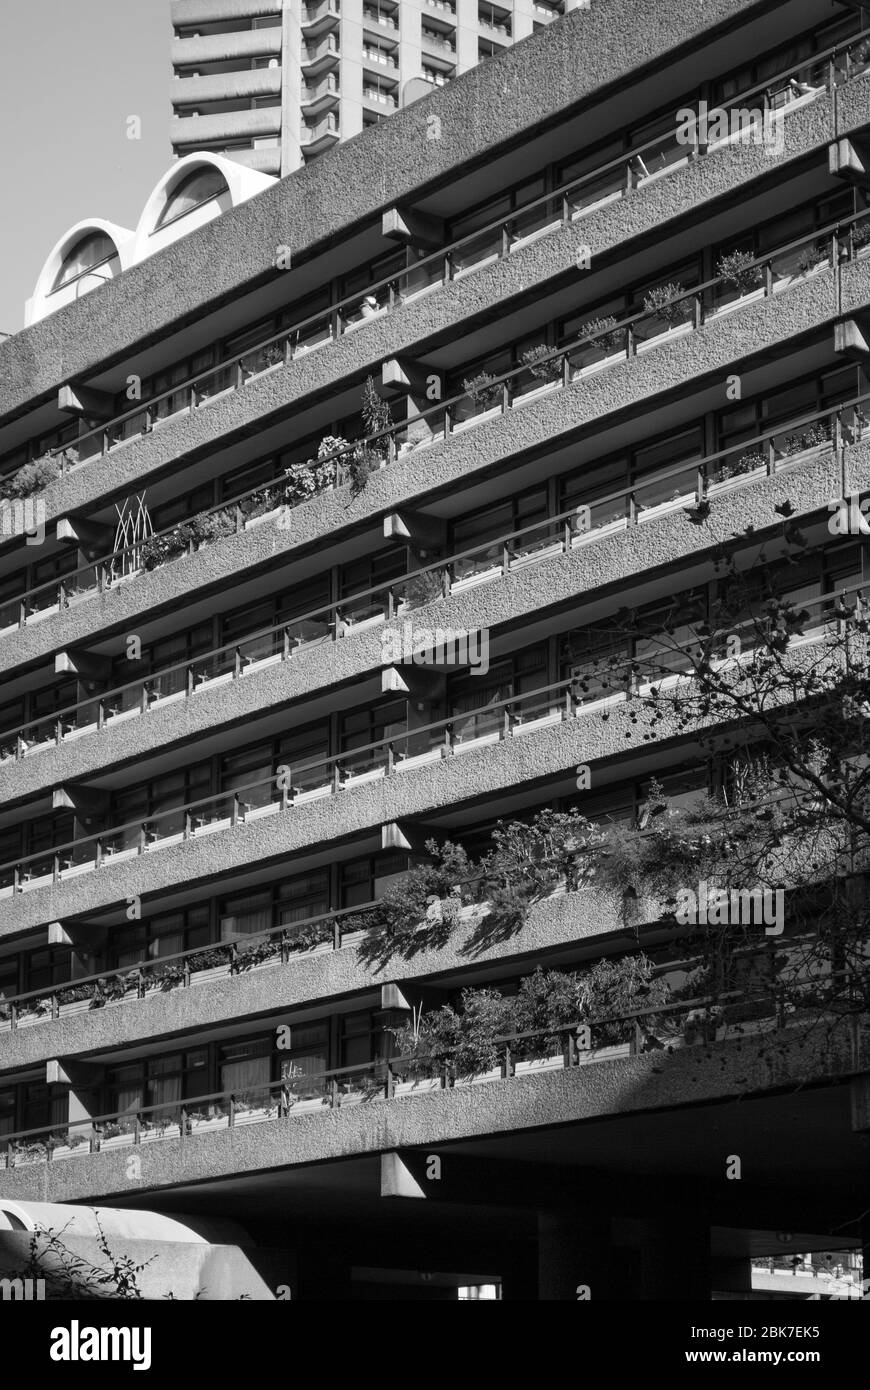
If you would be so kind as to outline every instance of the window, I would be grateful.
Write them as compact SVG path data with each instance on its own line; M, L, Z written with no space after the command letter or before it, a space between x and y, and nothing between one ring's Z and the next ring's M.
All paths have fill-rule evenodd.
M168 198L154 230L159 229L187 215L197 207L229 191L226 181L218 169L211 167L204 167L191 172L178 184Z
M116 247L110 237L101 232L94 232L83 237L64 258L59 272L52 287L52 292L57 290L107 262L117 255Z

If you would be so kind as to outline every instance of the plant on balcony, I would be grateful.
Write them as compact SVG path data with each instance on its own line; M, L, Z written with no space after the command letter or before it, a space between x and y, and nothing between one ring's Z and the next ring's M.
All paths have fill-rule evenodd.
M235 962L235 968L237 972L245 971L265 962L279 957L281 953L281 945L279 941L265 940L239 949Z
M42 492L60 477L61 469L58 459L48 454L40 459L24 465L11 477L0 479L0 500L26 500Z
M162 535L153 535L145 540L139 548L140 563L145 570L151 571L170 560L188 552L188 539L179 526Z
M540 344L532 347L523 352L521 360L535 379L547 382L557 381L561 380L566 359L564 354L553 355L553 350L547 344Z
M388 462L388 438L382 437L371 444L361 443L355 447L344 465L348 474L352 493L356 495L364 488L368 477ZM364 437L385 436L394 426L391 409L388 403L378 394L373 377L369 376L364 385L361 411Z
M853 247L858 248L867 244L870 240L870 219L857 222L852 224L852 241Z
M57 991L57 1001L59 1005L93 999L95 986L92 982L78 985L70 985Z
M442 598L444 594L442 574L439 570L430 569L419 572L412 576L404 585L403 596L406 606L410 609L417 609Z
M517 822L499 822L492 834L493 849L481 861L479 868L484 880L484 894L491 906L487 925L490 935L496 929L503 937L512 934L522 925L531 906L551 893L563 882L572 890L586 879L600 836L594 825L576 811L560 812L547 808L534 816L530 823Z
M503 395L503 384L490 374L483 371L472 378L463 379L463 389L479 409L485 409L501 402Z
M184 983L185 973L183 966L179 964L171 963L157 970L149 970L145 975L145 991L157 990L167 992Z
M804 275L811 273L814 269L827 260L827 248L816 243L810 243L802 249L797 259L797 270L799 274Z
M202 512L195 515L187 525L189 529L187 534L197 547L235 533L236 529L236 520L234 510L230 508L223 508L214 512Z
M229 944L201 950L188 958L188 970L193 973L228 965L231 960L233 952Z
M590 347L607 355L614 353L623 346L625 339L625 328L618 328L616 318L611 315L589 319L583 324L578 333L578 338L582 341L588 342Z
M787 436L781 446L783 454L787 456L795 454L830 443L830 427L822 423L812 424L809 429L799 434Z
M646 313L662 320L672 327L690 320L693 314L693 303L691 299L680 297L686 295L686 289L680 282L670 282L650 290L644 297L643 308Z
M717 472L717 481L723 481L755 471L766 466L766 459L764 455L756 450L742 454L733 460L729 459L722 462Z
M749 293L763 283L763 273L761 267L753 263L754 259L752 252L738 250L720 257L715 273L726 280L742 294Z
M311 949L324 944L333 942L333 923L329 920L310 923L300 922L288 927L284 930L285 943L290 951L299 951Z
M412 868L395 883L389 885L378 903L366 912L358 915L360 924L365 928L366 936L359 949L362 956L369 961L384 960L397 953L409 956L420 950L443 945L449 938L457 923L468 894L463 891L463 881L471 876L472 864L463 848L448 841L440 846L431 839L424 847L434 862ZM342 926L347 933L355 928L346 920Z

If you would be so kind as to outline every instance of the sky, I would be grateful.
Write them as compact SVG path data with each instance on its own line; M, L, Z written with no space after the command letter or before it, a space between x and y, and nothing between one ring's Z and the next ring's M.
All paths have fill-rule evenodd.
M170 140L171 25L169 0L0 0L0 187L4 192L0 234L0 332L15 333L23 326L23 311L43 264L59 237L79 220L95 215L134 229L151 189L173 161ZM141 139L127 139L129 116L141 118Z

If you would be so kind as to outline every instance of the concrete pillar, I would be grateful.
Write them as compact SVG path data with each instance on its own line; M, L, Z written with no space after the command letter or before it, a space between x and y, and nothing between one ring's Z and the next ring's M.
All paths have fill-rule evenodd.
M641 1251L641 1301L661 1301L682 1300L702 1301L710 1298L711 1282L710 1232L706 1223L685 1221L677 1214L671 1218L662 1218L649 1223L642 1238Z
M578 1218L560 1213L540 1212L538 1218L538 1301L577 1301L582 1298L596 1300L612 1298L610 1224L608 1220L594 1222L591 1218Z

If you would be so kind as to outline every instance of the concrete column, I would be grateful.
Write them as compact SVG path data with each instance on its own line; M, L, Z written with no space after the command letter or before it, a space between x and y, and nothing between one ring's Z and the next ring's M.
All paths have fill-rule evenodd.
M577 1301L582 1297L596 1300L612 1298L610 1226L609 1220L594 1222L589 1218L578 1218L560 1213L540 1212L538 1218L538 1301Z

